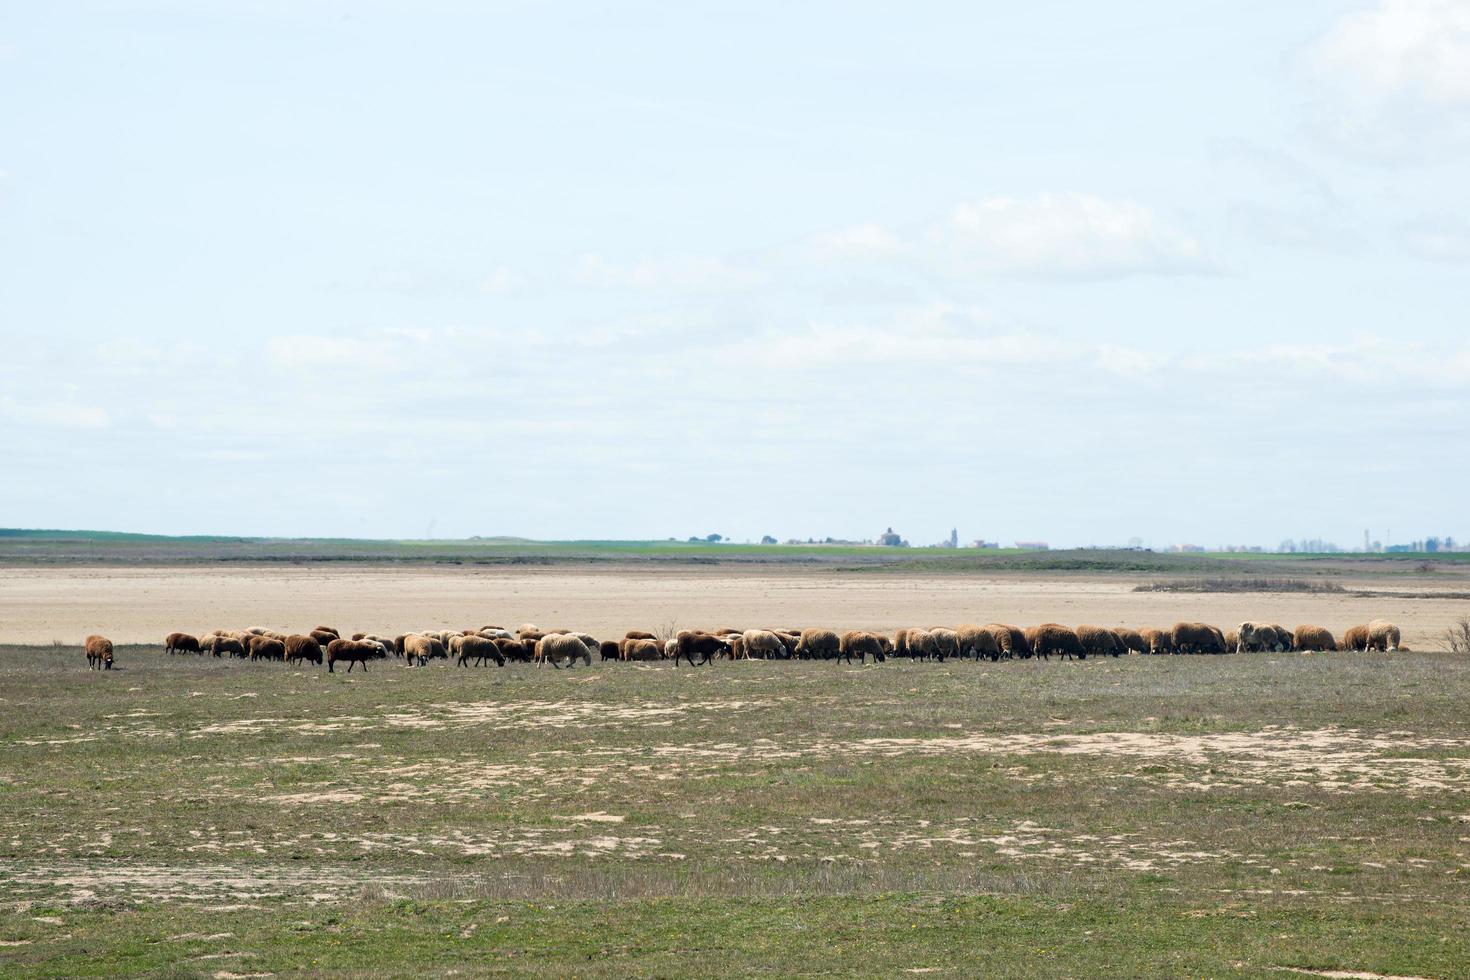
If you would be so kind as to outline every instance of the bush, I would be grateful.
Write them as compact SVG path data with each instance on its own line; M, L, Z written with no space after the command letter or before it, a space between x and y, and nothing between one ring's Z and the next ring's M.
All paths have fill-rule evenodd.
M1449 652L1459 654L1470 654L1470 618L1463 617L1445 631L1444 638L1444 645Z

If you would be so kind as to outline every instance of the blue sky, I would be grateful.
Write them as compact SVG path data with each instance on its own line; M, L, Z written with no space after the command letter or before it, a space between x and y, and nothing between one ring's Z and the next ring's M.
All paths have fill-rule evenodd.
M244 2L12 4L0 24L0 442L12 476L0 484L0 525L292 535L609 537L874 535L890 523L918 543L958 528L963 538L1274 544L1283 538L1460 535L1470 427L1470 1L1073 3L663 4Z

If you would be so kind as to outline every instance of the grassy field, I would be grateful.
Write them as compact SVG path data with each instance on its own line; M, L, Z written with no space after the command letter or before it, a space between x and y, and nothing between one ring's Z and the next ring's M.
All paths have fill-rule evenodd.
M1452 977L1470 974L1470 662L1441 655L1262 655L1003 664L720 663L700 670L615 664L571 671L377 666L351 675L166 656L156 647L121 647L113 673L87 672L77 649L0 647L0 972L8 976L332 974L1138 976L1288 976L1282 969L1367 971L1392 976Z

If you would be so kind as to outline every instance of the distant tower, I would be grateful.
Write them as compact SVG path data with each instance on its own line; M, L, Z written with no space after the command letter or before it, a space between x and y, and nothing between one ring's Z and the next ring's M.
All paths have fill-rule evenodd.
M951 534L949 540L950 548L958 548L958 535L957 528L952 528Z
M1364 529L1364 544L1363 551L1366 553L1371 551L1370 537L1370 533L1368 529Z

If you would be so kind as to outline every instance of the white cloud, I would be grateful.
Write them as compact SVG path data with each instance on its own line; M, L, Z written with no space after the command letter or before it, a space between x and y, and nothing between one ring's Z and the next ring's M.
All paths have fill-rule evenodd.
M601 288L696 290L716 290L738 288L757 284L765 278L755 271L738 267L720 258L701 256L677 256L658 259L645 258L629 263L612 262L597 254L586 254L578 260L576 274L579 281L586 285Z
M1408 94L1441 104L1470 104L1470 3L1465 0L1383 0L1377 8L1344 15L1309 52L1309 62L1318 72L1378 97Z
M929 229L929 241L940 250L940 257L960 272L969 271L1083 278L1202 272L1211 268L1198 242L1139 203L1076 193L1042 194L1031 198L991 197L958 206L946 220Z
M111 425L111 415L104 409L97 406L50 400L27 401L23 402L12 397L7 397L0 401L0 415L17 422L45 428L84 429L101 429Z
M521 287L522 283L521 277L507 267L499 266L494 269L480 281L480 288L482 292L492 295L501 295L510 293Z
M1470 261L1470 227L1464 222L1454 218L1431 216L1406 223L1399 229L1401 241L1406 249L1415 256L1433 261L1458 263Z
M835 259L890 256L903 250L906 246L895 233L876 223L865 223L817 236L812 240L812 250L819 258Z

